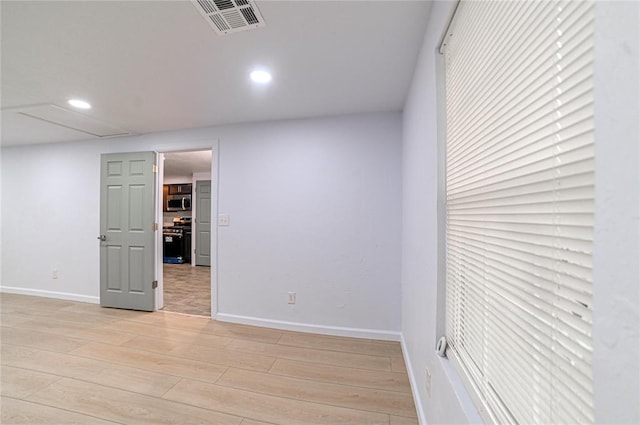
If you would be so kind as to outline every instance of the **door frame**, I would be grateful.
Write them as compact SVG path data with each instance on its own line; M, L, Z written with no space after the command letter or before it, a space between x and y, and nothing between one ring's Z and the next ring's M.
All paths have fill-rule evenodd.
M218 231L217 220L219 207L218 202L219 180L219 139L215 139L210 145L185 143L180 149L173 149L169 148L158 151L158 159L156 217L159 229L157 233L156 246L156 278L158 282L158 288L156 292L156 309L158 310L164 307L163 300L163 246L162 229L164 217L163 214L163 208L164 158L165 153L181 152L205 150L211 150L212 154L211 167L211 178L212 182L211 191L211 221L212 225L211 234L211 264L210 269L211 297L210 301L211 305L211 318L215 319L218 313Z

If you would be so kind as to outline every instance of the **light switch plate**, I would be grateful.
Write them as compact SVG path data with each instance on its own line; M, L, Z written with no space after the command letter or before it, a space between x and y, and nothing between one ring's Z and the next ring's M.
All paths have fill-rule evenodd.
M230 216L227 214L220 214L218 218L218 225L221 226L229 226L230 224Z

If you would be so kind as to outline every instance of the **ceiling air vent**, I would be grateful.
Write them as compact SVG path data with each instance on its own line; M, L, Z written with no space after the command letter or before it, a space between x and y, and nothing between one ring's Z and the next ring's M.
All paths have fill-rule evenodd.
M225 35L237 32L249 30L265 26L264 20L253 0L192 0L192 2L200 12L219 35Z

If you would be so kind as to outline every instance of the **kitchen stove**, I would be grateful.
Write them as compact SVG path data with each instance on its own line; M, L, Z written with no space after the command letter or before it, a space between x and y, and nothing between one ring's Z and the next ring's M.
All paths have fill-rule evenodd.
M179 217L173 219L173 226L163 226L163 244L164 248L163 261L166 263L183 264L182 263L191 263L191 217Z

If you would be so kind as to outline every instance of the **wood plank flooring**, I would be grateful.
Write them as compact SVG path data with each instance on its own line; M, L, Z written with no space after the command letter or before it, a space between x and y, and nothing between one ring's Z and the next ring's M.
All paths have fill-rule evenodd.
M168 264L163 264L163 285L164 311L174 312L211 317L211 271L210 267L198 266L193 267L189 264Z
M416 425L418 422L399 343L316 335L218 322L205 318L162 312L150 313L102 308L97 305L21 295L0 294L1 328L0 424L133 424L334 425L345 424Z

